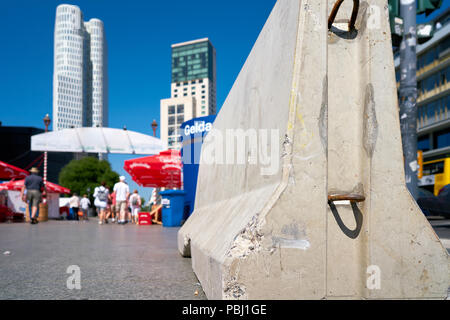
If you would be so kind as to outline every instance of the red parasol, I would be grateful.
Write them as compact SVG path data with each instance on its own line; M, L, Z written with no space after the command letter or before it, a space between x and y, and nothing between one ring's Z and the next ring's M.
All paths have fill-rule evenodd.
M1 180L22 179L29 175L29 172L4 162L0 161L0 178Z
M0 191L2 190L21 191L22 188L24 184L24 180L19 180L15 181L12 181L1 184L0 185ZM47 181L46 186L47 192L50 193L69 194L71 193L70 189L68 189L53 183Z
M181 176L182 165L180 151L172 150L168 150L162 152L158 155L135 159L125 161L124 168L131 176L133 180L141 186L148 187L181 188L182 185Z

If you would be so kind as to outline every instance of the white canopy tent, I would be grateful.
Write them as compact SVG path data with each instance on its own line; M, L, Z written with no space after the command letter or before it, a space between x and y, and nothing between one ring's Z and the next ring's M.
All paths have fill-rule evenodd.
M97 127L99 128L84 127L80 128L66 129L35 135L31 139L31 151L38 151L61 152L98 153L132 154L153 155L167 149L167 147L160 139L147 135L131 131L118 129Z

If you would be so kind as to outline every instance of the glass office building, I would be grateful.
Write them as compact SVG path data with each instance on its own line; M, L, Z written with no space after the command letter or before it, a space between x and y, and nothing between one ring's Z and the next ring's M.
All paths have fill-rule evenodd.
M207 78L213 81L214 77L213 73L214 69L213 63L214 61L214 49L212 45L209 41L204 41L200 42L179 46L172 47L172 83L179 83L199 79L203 79Z
M418 112L417 128L418 130L418 150L424 151L424 161L434 160L450 156L450 9L449 9L433 20L436 30L432 39L425 43L417 46L417 80L418 98L417 102ZM397 82L399 85L400 77L399 65L400 61L397 56L395 60Z
M166 142L169 149L181 149L181 137L179 130L180 124L193 118L207 116L216 114L216 52L214 47L208 38L196 40L180 43L172 45L172 69L171 98L161 100L160 118L161 128L161 139Z

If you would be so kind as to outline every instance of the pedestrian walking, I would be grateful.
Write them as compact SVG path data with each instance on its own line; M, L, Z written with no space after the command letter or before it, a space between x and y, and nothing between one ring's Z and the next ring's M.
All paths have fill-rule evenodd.
M80 204L81 210L83 214L82 219L84 219L86 222L88 219L88 214L89 208L91 204L89 199L87 195L85 194L84 193L82 200L81 198Z
M126 178L123 176L120 177L120 182L116 183L114 186L113 191L115 192L116 198L116 210L119 214L119 218L118 223L120 224L124 224L126 223L125 218L126 220L127 202L130 194L129 191L129 187L125 182Z
M23 201L28 203L29 208L30 222L32 224L37 224L39 215L39 205L42 200L42 195L45 195L46 192L44 183L42 177L38 176L39 170L33 166L30 171L31 175L27 176L24 183L24 186L22 187L20 196Z
M73 193L72 197L69 199L70 215L70 220L78 220L78 213L80 209L80 200L77 194L78 193Z
M106 217L107 201L108 203L109 191L105 188L106 182L102 181L101 186L95 188L94 195L95 198L94 203L97 209L99 217L99 223L101 226L104 222L105 224Z
M106 211L105 210L106 215L105 219L105 223L109 223L109 219L111 215L111 209L112 205L111 192L110 188L107 186L104 187L108 190L108 197Z
M117 193L113 192L110 194L111 204L111 210L112 222L115 223L118 218L118 213L116 209L116 194Z
M140 195L139 195L137 190L134 190L133 194L130 197L131 211L132 219L132 223L137 224L138 224L138 217L141 207L142 202L141 199Z
M130 198L128 198L127 202L126 219L127 223L131 223L132 221L132 210L131 205Z

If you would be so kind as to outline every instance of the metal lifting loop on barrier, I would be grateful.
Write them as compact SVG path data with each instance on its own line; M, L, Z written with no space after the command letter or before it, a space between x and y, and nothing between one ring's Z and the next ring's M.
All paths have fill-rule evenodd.
M355 194L333 194L328 196L328 202L341 201L360 202L361 202L365 201L365 197L363 195Z
M353 8L351 18L349 22L349 31L352 31L354 28L359 9L359 0L353 0ZM335 19L340 7L344 0L338 0L335 4L332 10L328 20L328 29L331 29L333 23Z

